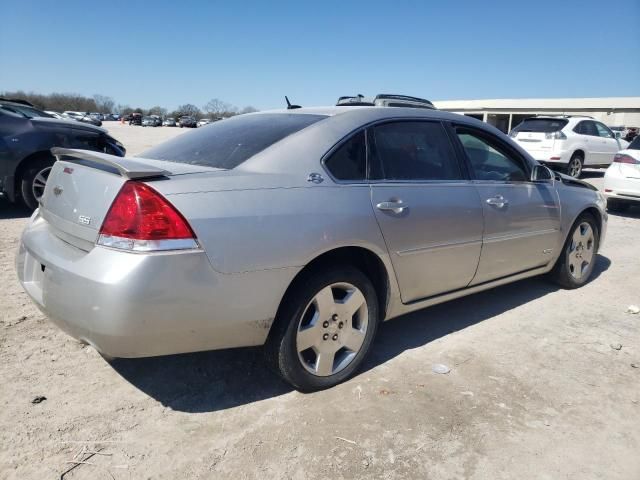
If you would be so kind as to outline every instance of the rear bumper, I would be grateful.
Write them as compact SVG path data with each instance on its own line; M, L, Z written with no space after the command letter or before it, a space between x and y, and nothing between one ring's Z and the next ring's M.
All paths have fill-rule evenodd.
M640 202L640 178L633 178L625 177L618 171L616 171L615 166L607 170L604 180L603 194L608 199L612 198L632 202Z
M52 233L47 222L35 214L35 219L24 231L16 263L19 278L24 288L41 310L61 329L75 338L92 345L100 352L113 357L141 357L264 344L280 300L290 281L299 269L266 270L232 275L221 274L213 270L204 251L154 254L134 254L96 246L88 253L64 242Z

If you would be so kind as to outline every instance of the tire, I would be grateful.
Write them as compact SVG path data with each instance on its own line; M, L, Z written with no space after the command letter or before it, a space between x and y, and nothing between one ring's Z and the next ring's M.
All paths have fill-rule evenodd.
M370 280L360 271L350 266L336 267L310 272L299 279L286 296L276 318L265 347L266 358L271 367L287 382L300 391L310 392L332 387L344 381L354 374L368 353L377 330L380 316L376 291ZM304 341L308 346L301 346Z
M579 178L582 172L584 161L583 154L576 152L572 156L568 164L567 163L566 171L568 175L574 178Z
M599 245L599 230L598 225L594 217L587 213L582 213L574 223L566 240L561 253L550 275L553 281L565 289L574 289L580 287L588 282L596 262Z
M607 209L608 211L617 212L624 212L628 210L630 206L629 202L625 202L615 199L607 199Z
M19 179L19 184L21 199L26 208L33 211L38 207L40 198L44 191L44 187L50 171L55 161L54 157L45 156L32 160L27 164L26 168L22 173Z

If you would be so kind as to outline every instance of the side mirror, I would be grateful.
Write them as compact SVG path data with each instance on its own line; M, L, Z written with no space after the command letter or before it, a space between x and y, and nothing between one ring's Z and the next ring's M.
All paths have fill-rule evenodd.
M553 180L554 176L553 172L547 167L543 165L535 165L531 173L531 181L536 182L550 182Z

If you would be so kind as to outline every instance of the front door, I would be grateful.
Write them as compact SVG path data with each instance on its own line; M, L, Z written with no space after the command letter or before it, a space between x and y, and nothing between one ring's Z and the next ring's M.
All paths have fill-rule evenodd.
M599 165L607 165L611 164L616 153L621 149L618 141L612 131L602 123L598 122L594 122L598 131L600 143L600 152Z
M559 245L560 227L560 212L558 196L552 183L530 182L530 168L527 161L514 149L493 135L464 127L457 127L456 132L468 159L483 208L485 222L482 251L478 269L472 284L479 284L548 264Z
M407 303L442 293L466 287L474 276L480 256L483 225L482 208L477 190L471 181L464 175L442 123L430 121L396 121L372 127L370 145L372 172L371 200L374 212L386 242L400 288L402 301Z

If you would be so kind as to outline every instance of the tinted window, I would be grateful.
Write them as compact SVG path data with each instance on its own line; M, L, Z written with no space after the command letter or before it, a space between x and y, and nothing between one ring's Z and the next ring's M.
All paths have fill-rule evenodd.
M500 181L526 181L528 178L527 172L521 161L514 157L496 142L463 129L458 129L457 134L469 159L475 178L479 180Z
M593 121L583 121L578 124L574 129L575 132L581 134L593 136L599 136L598 131Z
M327 117L321 115L299 114L283 114L264 114L242 115L214 123L205 129L198 129L174 138L140 154L139 157L226 169L233 169L249 158L286 137Z
M518 132L536 132L549 133L558 131L568 124L568 120L564 119L532 118L530 119L526 119L517 126L512 129L511 133L514 134Z
M331 155L325 162L325 166L336 179L343 180L364 180L366 177L366 158L365 135L364 130L353 136L345 142L335 151Z
M627 148L630 149L636 150L640 150L640 136L636 136L636 137L630 144Z
M445 130L441 124L436 122L394 122L373 127L374 137L374 177L378 179L397 180L453 180L462 178L460 168Z
M614 136L610 130L604 125L600 123L596 122L592 122L595 124L597 130L600 137L609 138L614 138Z

